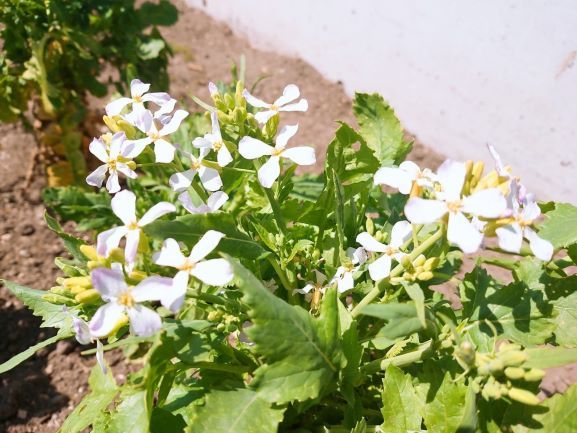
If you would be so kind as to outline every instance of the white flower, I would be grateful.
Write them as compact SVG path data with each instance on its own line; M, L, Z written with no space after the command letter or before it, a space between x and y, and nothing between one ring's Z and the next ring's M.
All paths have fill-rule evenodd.
M94 341L95 337L91 332L89 325L87 322L73 314L71 314L72 318L72 323L73 329L75 333L75 337L79 344L84 345L90 344ZM96 354L96 358L97 362L100 367L103 374L107 374L106 362L105 364L103 346L100 340L96 338L96 343L97 347Z
M107 303L98 309L89 324L91 334L96 337L104 337L110 334L127 314L129 320L131 333L140 336L152 336L162 328L161 318L156 312L140 304L147 301L162 301L165 305L165 300L172 290L172 279L163 277L153 276L145 279L134 287L128 286L124 279L123 272L119 269L97 268L91 274L93 287L99 292L102 298Z
M132 179L136 178L137 174L131 169L127 163L140 154L145 146L141 143L125 140L126 137L124 132L117 132L112 138L109 146L107 146L102 138L93 140L90 144L89 148L90 152L98 158L103 164L87 176L86 180L87 184L98 187L101 187L108 172L109 177L106 183L107 190L111 193L115 193L120 190L120 186L118 176L119 172Z
M419 198L410 198L405 207L405 214L408 220L415 224L424 224L438 221L445 215L449 213L447 238L451 243L457 245L464 253L473 253L480 247L483 236L467 218L464 213L487 218L496 218L502 215L507 209L507 204L505 198L497 188L486 189L478 191L468 197L460 197L466 174L465 164L447 160L439 168L437 172L438 179L443 188L442 192L437 193L437 200L431 200Z
M502 227L496 229L500 248L508 252L519 253L523 242L523 238L527 239L531 250L535 256L544 261L551 260L554 250L553 246L550 242L539 237L535 231L530 227L536 219L540 216L541 212L539 206L534 202L529 202L521 210L517 204L513 211L512 222Z
M407 221L399 221L393 227L391 233L391 240L389 245L379 242L367 232L360 233L355 240L362 245L364 249L370 252L380 253L384 253L383 255L368 266L370 276L374 281L378 281L389 276L391 269L392 259L396 259L399 263L405 253L400 252L400 247L411 237L412 231L412 225Z
M316 161L314 148L306 146L295 147L288 149L285 148L290 138L295 135L298 129L298 125L288 125L282 128L276 139L274 147L271 146L257 139L247 136L243 137L239 144L239 152L244 158L252 160L266 155L270 155L269 159L258 171L258 178L260 183L263 187L270 188L273 184L280 174L280 158L287 158L299 165L314 165Z
M138 220L136 216L136 196L131 191L123 190L115 195L111 201L111 207L113 212L125 225L112 228L101 233L97 237L97 254L104 257L108 257L113 248L117 248L122 238L126 236L125 255L125 259L130 266L134 263L140 238L141 228L168 213L176 211L175 205L167 202L159 202L152 207Z
M247 102L254 107L259 108L264 108L267 110L255 113L255 118L259 123L264 124L272 117L282 111L286 112L295 111L305 112L308 108L308 103L306 99L302 99L297 103L289 104L300 96L299 88L293 84L288 84L283 91L283 95L276 100L271 104L265 102L251 95L246 88L243 92L243 95Z
M179 270L173 280L173 290L171 299L167 301L168 307L171 311L177 311L182 305L188 284L190 274L204 283L215 286L221 286L229 283L233 277L232 267L228 261L222 258L216 259L202 260L214 250L225 234L209 229L191 250L190 255L187 257L182 253L178 244L174 239L169 238L164 241L161 251L154 254L153 260L157 265L174 267Z
M153 118L159 121L163 125L169 123L172 118L172 114L171 114L174 110L175 106L177 102L176 99L171 99L165 103L154 112Z
M229 197L225 192L221 191L217 191L211 194L208 198L206 204L202 204L199 206L195 206L193 202L189 193L185 191L178 196L178 198L181 203L186 210L193 214L203 214L215 212L221 208L225 204Z
M157 163L170 163L174 158L176 147L166 138L171 134L177 131L183 120L190 114L184 110L176 110L170 118L160 116L165 123L159 130L152 115L148 110L142 117L142 124L138 126L141 131L147 135L147 137L136 141L144 143L146 145L154 143L154 151Z
M169 180L169 184L174 191L179 192L183 191L189 187L197 173L198 173L201 182L206 190L211 191L217 191L222 187L223 183L217 170L213 168L206 166L203 160L204 158L210 150L206 148L202 148L198 158L188 152L182 152L185 156L189 158L191 162L191 169L182 172L178 172L172 175Z
M145 102L152 102L158 106L162 106L171 100L170 94L163 92L147 93L150 87L150 84L144 83L137 79L132 79L130 86L131 97L122 97L111 102L106 107L106 112L108 116L112 116L119 115L121 112L127 105L132 104L132 110L125 118L127 121L135 126L141 125L143 120L142 117L147 110L144 105Z
M499 176L510 179L510 184L509 207L511 208L514 204L512 200L519 204L524 205L535 201L535 195L527 191L526 187L521 183L519 178L512 175L512 170L510 166L506 166L504 165L500 156L493 145L487 144L488 149L495 163L496 170Z
M199 137L193 140L192 144L197 148L205 148L214 150L217 154L217 161L219 166L223 167L232 162L233 158L223 141L221 133L217 115L214 111L211 113L212 133L203 135L205 137Z
M350 263L338 267L336 272L329 284L337 283L339 293L346 292L354 287L354 280L353 275L367 259L367 252L361 247L356 249L350 248L347 251L347 256L351 259Z
M403 194L409 194L411 190L415 181L419 186L432 189L436 178L435 174L430 169L426 168L422 170L413 162L409 161L405 161L397 167L382 167L374 174L374 181L375 185L386 185L397 189Z
M315 269L314 271L315 275L315 282L311 281L306 284L302 289L294 289L294 293L304 294L307 300L309 300L311 290L312 291L317 291L324 292L327 279L326 275Z

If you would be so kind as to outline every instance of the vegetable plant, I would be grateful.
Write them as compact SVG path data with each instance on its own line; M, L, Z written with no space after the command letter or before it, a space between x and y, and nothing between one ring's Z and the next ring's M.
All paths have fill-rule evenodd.
M206 112L192 116L165 93L151 93L148 84L134 78L129 96L107 104L105 122L111 131L91 141L90 152L102 162L85 180L96 189L89 194L76 189L48 190L45 197L59 215L97 233L94 243L86 243L63 231L56 219L47 214L46 223L61 237L72 257L55 259L63 274L49 291L37 291L5 280L4 284L58 333L1 365L0 372L11 369L43 347L62 339L74 338L97 358L89 380L91 389L61 427L63 433L79 432L89 427L96 432L348 432L569 432L577 429L577 387L542 401L538 393L546 368L577 361L576 315L577 207L566 203L538 202L512 168L502 162L495 148L489 147L495 165L486 169L482 161L446 161L433 171L405 159L411 148L391 107L379 95L357 93L352 104L359 128L340 122L326 153L321 174L298 174L297 168L321 163L315 148L299 143L298 124L287 124L283 113L293 111L305 116L309 106L296 85L290 83L273 103L264 102L246 89L242 79L230 84L209 85L212 102L195 99ZM107 351L120 348L141 367L120 384L106 363Z
M109 84L114 84L118 91L124 91L128 82L137 76L153 80L164 89L169 84L166 71L170 48L159 32L156 26L171 25L177 20L177 9L167 0L156 3L143 2L137 9L134 0L47 0L0 0L0 16L2 45L0 49L0 121L7 122L22 120L33 127L39 150L35 158L43 163L50 185L82 184L86 173L84 135L89 140L90 128L83 123L90 115L86 107L89 94L98 97L107 96Z

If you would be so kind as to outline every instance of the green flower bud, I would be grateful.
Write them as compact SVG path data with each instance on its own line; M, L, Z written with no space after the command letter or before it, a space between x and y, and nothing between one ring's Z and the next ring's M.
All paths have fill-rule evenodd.
M69 288L71 295L75 295L89 289L87 287L79 286L73 286Z
M96 248L93 246L84 244L79 247L80 250L82 254L86 257L91 260L98 260L99 258L96 252Z
M476 354L474 346L468 341L463 341L459 346L456 351L456 355L464 362L468 365L473 365L476 358Z
M365 225L366 231L372 236L374 235L375 231L375 227L372 218L368 217L367 217Z
M220 321L224 314L225 313L221 310L215 310L209 312L207 317L208 321L215 322L216 322Z
M424 265L426 261L426 257L425 256L421 254L413 261L413 264L415 267Z
M490 361L488 365L489 371L493 374L502 372L504 367L503 361L499 359L495 359L491 361Z
M92 285L91 277L89 276L84 276L80 277L72 277L66 278L63 282L64 287L81 286L86 288L90 288Z
M538 397L531 392L523 389L516 388L512 388L508 390L508 396L512 399L521 403L529 405L538 405L540 401Z
M99 260L91 260L87 262L87 268L90 270L92 270L102 266L102 262Z
M512 380L518 380L524 377L525 375L525 371L523 368L517 367L508 367L506 368L505 368L504 372L507 377Z
M415 270L414 269L413 264L409 256L408 255L404 255L401 260L401 264L403 267L405 269L410 272Z
M426 271L422 272L417 275L417 279L421 281L426 281L431 280L434 276L432 272L430 271Z
M501 386L497 383L492 382L488 382L483 388L482 393L483 397L488 400L489 399L494 399L496 400L501 398L502 394L502 390Z
M41 298L53 304L60 305L72 306L76 304L73 299L60 295L52 293L48 293L41 296L43 297Z
M228 93L224 95L224 102L229 110L231 110L235 108L235 101L232 95Z
M544 370L538 369L531 369L525 373L524 378L527 381L531 382L538 381L542 380L546 373Z
M499 346L499 353L502 353L510 351L520 351L522 348L522 346L518 344L512 343L504 343Z
M312 254L313 261L314 260L319 260L321 257L321 251L319 249L315 249Z
M438 267L440 261L438 257L430 257L432 258L427 259L424 264L423 266L425 270L431 271L437 268L437 265Z
M235 107L233 111L232 116L235 122L235 123L239 124L243 123L246 117L246 110L243 109L238 107Z
M50 291L51 293L67 297L70 297L71 293L71 292L69 289L69 288L61 286L55 286L50 289Z
M90 289L84 291L80 293L75 296L75 300L79 303L86 304L92 304L97 302L101 299L100 294L96 289Z
M516 367L521 365L527 360L528 356L525 352L516 350L508 351L504 353L500 351L497 355L504 365L507 366Z

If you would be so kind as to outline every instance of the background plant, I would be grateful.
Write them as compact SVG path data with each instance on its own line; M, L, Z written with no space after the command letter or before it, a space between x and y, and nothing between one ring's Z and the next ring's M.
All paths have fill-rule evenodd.
M110 149L114 140L122 140L125 159L115 159L103 176L110 176L121 162L129 168L126 188L111 199L107 190L87 194L77 189L50 189L45 196L57 213L99 233L94 246L63 232L56 220L47 215L47 224L62 237L73 258L56 260L64 275L48 293L5 282L9 289L59 333L0 366L0 372L12 368L48 344L74 336L83 344L95 343L99 360L90 377L91 391L63 425L62 432L77 432L89 426L95 431L280 432L469 431L573 431L576 426L574 388L541 403L536 395L545 368L577 361L574 325L577 208L569 204L539 203L545 222L535 218L534 199L516 175L496 157L495 168L486 173L483 162L446 162L435 172L402 162L411 149L392 110L379 95L356 94L353 107L360 129L341 123L328 149L322 175L294 175L297 164L311 163L309 150L294 151L298 134L282 145L295 128L285 128L280 107L306 110L295 86L287 86L280 102L265 104L245 89L242 71L234 85L210 85L212 103L199 102L207 113L178 117L174 105L154 107L133 117L130 105L122 115L104 118L111 130L90 147ZM144 333L131 315L114 322L113 330L102 334L97 312L114 301L131 309L141 304L161 317L162 329ZM142 360L143 367L120 386L106 367L104 351L122 346L128 359ZM109 294L101 283L104 273L136 289L156 280L156 289L143 300ZM228 282L210 282L196 267L199 262L225 258L229 267L216 270L212 277L235 276ZM185 263L176 251L188 258L210 231L222 233L204 258ZM434 287L442 283L458 291L461 304L451 305ZM463 248L476 254L473 268L462 275ZM172 123L176 128L156 152L157 132ZM127 230L138 231L138 240L123 245L112 233L128 237ZM186 276L182 305L174 305L180 282ZM486 263L505 269L501 279L487 271ZM141 222L150 209L161 209L155 221ZM134 210L123 206L132 193L137 201ZM224 145L233 159L218 157ZM401 192L382 192L381 183ZM517 249L517 233L527 238Z
M156 4L147 2L137 8L133 0L78 1L2 0L0 6L1 35L3 42L0 53L0 66L2 73L0 80L0 121L7 122L26 120L25 115L32 101L31 108L34 130L39 148L38 157L45 164L50 185L83 184L86 173L83 127L87 114L87 95L102 97L108 93L110 83L119 91L126 91L126 83L137 76L152 80L163 89L169 86L166 70L170 48L159 32L157 26L171 25L177 20L177 9L167 0L162 0Z

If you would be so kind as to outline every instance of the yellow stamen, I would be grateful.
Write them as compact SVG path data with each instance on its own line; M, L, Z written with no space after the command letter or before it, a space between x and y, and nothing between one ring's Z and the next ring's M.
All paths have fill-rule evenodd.
M126 293L121 294L119 298L118 299L118 303L128 308L132 308L135 304L136 303L133 297L129 292L124 292Z
M455 213L460 211L463 205L461 201L459 200L451 202L449 202L447 204L447 208L448 208L450 212L454 212Z

